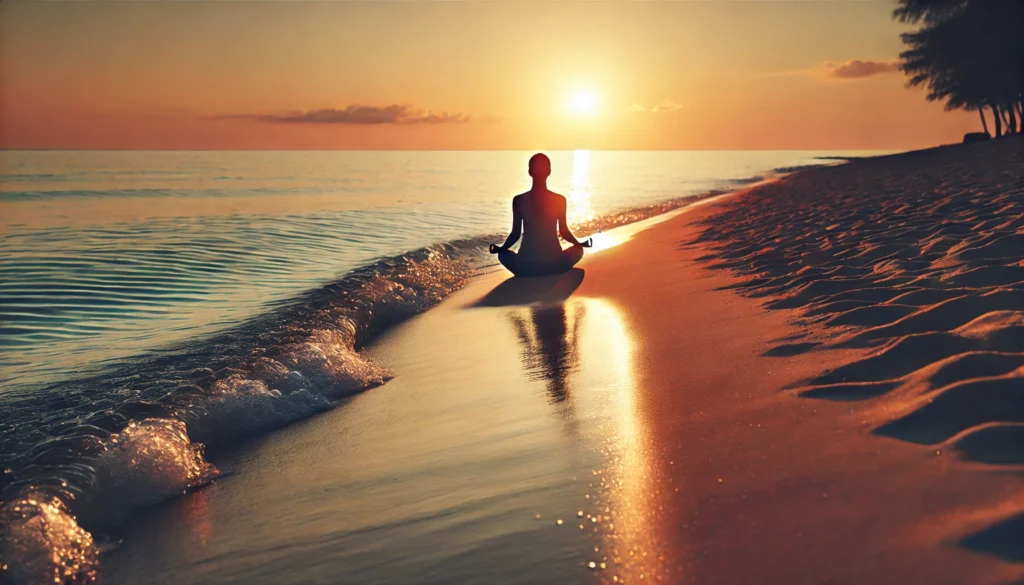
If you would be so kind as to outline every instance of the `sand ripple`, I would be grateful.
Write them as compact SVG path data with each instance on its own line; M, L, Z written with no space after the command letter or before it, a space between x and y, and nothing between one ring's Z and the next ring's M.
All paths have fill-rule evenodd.
M958 146L858 161L838 167L806 171L741 194L720 213L705 220L705 229L695 243L716 250L701 259L714 268L727 269L746 279L732 288L745 295L763 298L771 309L795 309L808 334L776 344L765 355L784 356L830 348L866 348L864 358L823 373L796 390L804 397L837 400L872 400L878 435L952 451L961 458L981 465L1024 468L1024 139L1014 138L973 146ZM1024 561L1024 512L961 540L969 548L1016 562Z

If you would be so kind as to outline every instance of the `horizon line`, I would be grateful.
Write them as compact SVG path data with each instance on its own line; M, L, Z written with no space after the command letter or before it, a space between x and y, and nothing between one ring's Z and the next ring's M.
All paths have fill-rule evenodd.
M901 151L918 150L950 145L955 143L930 145L929 146L911 147L844 148L840 147L818 148L715 148L638 149L575 148L543 148L537 149L525 148L515 149L511 148L495 149L394 149L382 148L352 149L348 148L328 149L254 149L179 148L0 148L0 152L542 152L565 152L586 151L609 152L739 152L772 151L777 152L818 151Z

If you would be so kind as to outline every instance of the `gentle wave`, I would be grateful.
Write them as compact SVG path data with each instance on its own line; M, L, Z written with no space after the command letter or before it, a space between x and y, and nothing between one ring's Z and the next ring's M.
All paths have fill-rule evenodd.
M276 189L268 187L264 188L235 189L221 188L198 189L184 187L180 189L156 188L124 189L61 189L57 188L37 190L11 191L0 191L0 200L25 201L68 198L77 199L85 199L99 197L149 198L170 198L183 196L208 198L230 196L273 195L279 193ZM328 194L334 192L328 188L309 190L310 193ZM214 177L211 181L227 181L238 180L234 177ZM38 178L21 178L25 182L35 182ZM5 175L3 180L7 181L9 176Z
M209 481L219 472L203 458L203 445L221 445L247 435L262 433L334 407L343 398L387 382L391 374L364 358L358 350L384 329L434 306L494 259L483 251L497 235L445 243L375 262L329 284L274 304L273 310L211 336L113 363L93 376L60 382L29 392L10 391L5 397L7 414L0 437L0 452L5 462L0 518L5 522L1 545L12 582L92 580L98 569L99 548L92 533L110 530L132 509L171 497ZM652 217L700 199L692 196L638 208L585 222L579 229L598 231Z
M507 220L492 201L464 200L425 205L401 196L394 207L330 210L291 204L262 213L146 216L142 221L71 221L69 226L12 222L0 245L0 365L5 370L0 425L0 455L4 462L0 500L0 552L8 568L3 582L88 582L96 575L103 538L134 508L156 502L209 482L219 472L203 457L203 445L214 446L279 427L336 406L342 398L384 383L390 374L360 355L359 349L385 328L434 306L479 270L495 263L484 249L499 237L465 237L467 226L493 230ZM582 235L652 217L696 200L692 196L665 201L655 174L642 194L597 208L581 186L574 216L588 218L572 227ZM320 287L341 260L343 267L363 265ZM703 191L744 182L732 179L700 182ZM673 191L687 195L703 192L673 185ZM372 261L405 248L416 251ZM438 188L416 182L417 193ZM440 240L449 242L420 248L424 242Z
M362 268L333 283L307 292L270 312L214 336L115 364L96 376L59 383L39 391L8 395L0 449L4 461L1 518L3 522L2 552L12 582L91 580L97 570L98 549L90 532L107 529L133 508L156 502L208 481L218 473L202 456L203 444L219 444L281 426L334 406L340 398L384 383L390 375L357 352L378 331L431 307L461 285L472 272L482 241L459 241L420 250Z
M97 359L109 358L112 352L127 356L155 341L167 342L206 334L253 315L266 301L285 301L296 291L322 281L338 258L356 262L376 256L374 250L401 247L403 238L413 243L414 237L393 235L418 215L411 211L354 210L341 217L318 213L299 217L236 217L154 219L139 223L6 233L0 245L0 361L8 378L22 385L54 381L55 372L79 372ZM435 225L446 226L447 219L437 214L428 217ZM54 339L76 339L75 343L47 344ZM15 359L32 362L31 367L17 367ZM4 348L20 348L19 353L3 352Z
M82 377L108 361L215 332L258 314L269 306L376 259L435 243L500 231L509 223L508 189L521 185L526 153L397 153L1 152L0 176L22 179L0 183L0 323L0 402L13 386L41 386L66 378ZM567 195L571 219L586 220L664 200L734 186L740 177L763 174L765 169L815 161L813 152L671 153L579 152L551 153L559 171L551 186Z

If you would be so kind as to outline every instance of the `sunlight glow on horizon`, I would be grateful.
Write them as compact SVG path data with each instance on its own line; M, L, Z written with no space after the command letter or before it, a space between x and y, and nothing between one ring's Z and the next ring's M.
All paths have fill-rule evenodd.
M905 25L893 21L886 3L540 3L306 3L298 10L293 3L1 3L0 34L0 149L388 150L594 150L901 149L955 141L979 126L975 112L944 112L942 104L927 101L923 92L906 89L904 76L892 70L839 83L820 74L822 64L892 60L899 54ZM502 41L513 31L531 31L514 47Z

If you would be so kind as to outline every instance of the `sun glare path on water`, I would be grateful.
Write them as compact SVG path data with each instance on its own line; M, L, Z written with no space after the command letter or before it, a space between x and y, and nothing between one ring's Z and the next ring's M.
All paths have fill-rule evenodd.
M596 217L592 204L592 190L590 182L591 154L590 150L575 150L572 155L571 185L568 197L568 208L572 222L579 223L591 221Z

